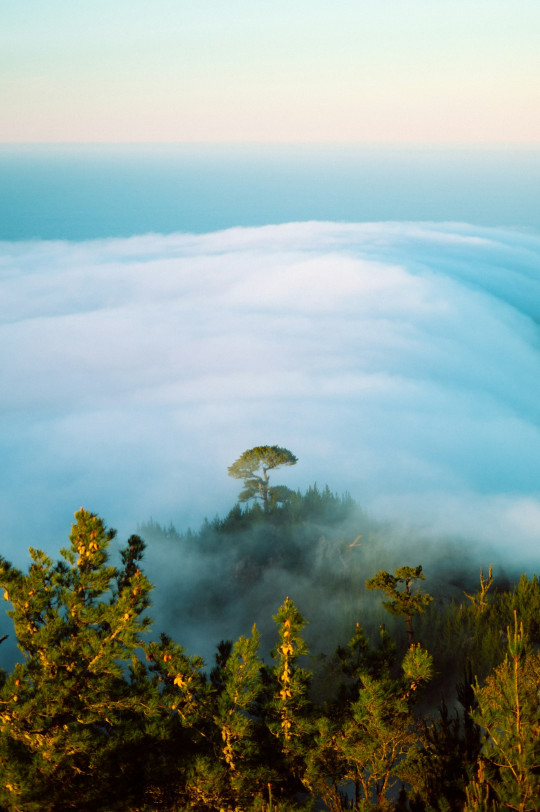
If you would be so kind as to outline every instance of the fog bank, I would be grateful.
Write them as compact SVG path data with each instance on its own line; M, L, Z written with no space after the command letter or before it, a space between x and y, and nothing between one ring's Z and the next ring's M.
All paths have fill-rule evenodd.
M244 450L258 444L278 444L292 450L300 462L279 475L279 482L294 488L327 483L336 491L348 490L367 513L423 534L461 536L494 546L499 554L538 565L540 522L540 237L534 233L454 224L410 223L351 224L314 222L231 230L203 235L151 235L76 243L38 241L0 244L0 365L2 372L0 447L4 464L0 502L4 555L22 564L29 544L56 551L66 540L74 511L82 504L127 535L149 517L181 528L228 509L235 501L240 483L227 477L227 468Z

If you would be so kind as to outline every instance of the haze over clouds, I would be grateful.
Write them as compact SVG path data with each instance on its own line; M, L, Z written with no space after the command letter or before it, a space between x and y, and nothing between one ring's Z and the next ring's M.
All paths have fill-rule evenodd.
M125 535L149 517L184 528L228 509L235 502L240 483L228 478L226 469L243 450L261 443L288 446L299 458L298 465L279 474L279 481L295 488L328 483L333 490L347 491L375 517L394 519L423 533L462 535L509 549L536 567L540 523L540 273L538 269L540 237L524 231L423 223L343 224L314 222L244 229L201 235L173 234L73 243L32 241L0 244L1 301L0 354L3 393L0 438L4 473L0 505L5 555L23 563L29 543L56 551L66 540L74 511L81 505L98 513Z

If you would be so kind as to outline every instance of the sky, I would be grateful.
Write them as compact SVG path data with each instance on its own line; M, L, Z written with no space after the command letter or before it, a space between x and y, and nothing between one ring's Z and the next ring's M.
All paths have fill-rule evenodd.
M227 468L243 451L257 445L284 445L298 457L298 464L280 473L275 483L303 489L314 483L350 494L373 517L413 528L408 537L457 538L491 545L499 557L523 560L538 571L540 451L540 280L538 273L539 236L533 231L438 223L326 223L304 222L201 234L140 235L129 238L71 242L34 240L0 243L0 367L2 371L0 438L3 478L0 500L4 555L21 564L30 545L56 551L67 539L74 511L81 505L101 515L124 538L151 517L162 524L197 528L204 516L224 515L234 504L242 484L227 476Z
M71 3L61 0L0 1L0 142L335 142L376 143L535 144L540 140L540 8L538 0L256 0L114 0L96 0Z

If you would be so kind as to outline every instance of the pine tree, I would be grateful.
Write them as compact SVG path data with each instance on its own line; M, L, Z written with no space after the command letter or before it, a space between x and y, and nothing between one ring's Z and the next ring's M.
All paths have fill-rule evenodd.
M311 705L308 694L312 674L299 665L298 659L308 654L308 647L301 634L307 622L288 596L273 618L278 627L279 645L271 652L275 663L272 669L267 670L268 685L266 686L267 700L262 710L263 717L278 746L278 752L272 756L272 762L277 774L278 789L280 794L293 794L301 788L301 781L305 768L305 760L311 729Z
M479 592L475 595L471 595L465 592L465 594L471 601L473 606L481 613L488 607L487 594L493 583L492 566L490 564L487 578L484 578L483 569L480 570L480 577Z
M256 716L256 703L262 688L260 671L263 663L258 659L259 635L254 625L251 638L241 637L233 646L221 672L221 689L215 701L214 721L219 734L216 758L226 766L222 788L228 808L235 811L245 808L251 798L258 794L262 795L269 778L266 770L257 764L258 748L258 730L260 723Z
M413 615L424 611L433 598L425 593L419 592L413 593L412 588L413 583L418 580L425 580L422 570L422 566L414 567L403 566L395 570L394 576L384 570L379 572L365 583L369 590L381 590L390 597L390 601L383 601L383 605L390 614L404 617L407 627L409 645L413 644L414 636L412 622Z
M523 625L518 623L516 612L513 631L508 627L508 654L505 662L498 666L482 687L478 685L475 691L479 708L473 715L474 720L487 732L487 739L482 752L483 777L474 781L469 789L470 798L478 794L478 783L485 783L501 808L516 810L520 812L535 812L539 809L540 787L540 656L538 652L528 650L523 631Z
M284 486L270 486L268 471L285 465L291 466L297 463L297 457L288 449L277 446L259 446L245 451L228 469L229 476L244 480L244 487L239 496L241 502L257 499L261 500L265 511L274 503L286 501L291 491Z
M70 538L70 548L61 550L63 560L55 564L44 552L31 548L32 563L26 575L2 560L0 567L0 585L13 608L7 613L12 617L19 646L24 658L7 677L0 691L0 767L3 779L0 800L10 810L76 810L124 809L144 792L144 743L151 739L147 718L155 714L156 691L152 692L135 655L150 620L145 616L151 585L138 567L145 544L133 536L123 554L123 567L119 570L108 564L108 548L114 536L98 517L82 509L77 514Z
M310 678L309 672L298 665L298 658L308 653L308 647L300 634L307 623L292 601L287 597L274 618L278 628L280 643L272 654L275 661L274 674L278 690L275 697L274 707L278 720L273 727L274 734L281 740L284 750L291 753L302 751L302 743L309 729L306 713L309 705L307 694Z
M471 719L471 714L477 707L473 686L474 680L469 662L465 671L463 680L456 686L457 698L462 710L451 713L443 698L439 706L439 718L434 721L425 718L422 724L424 744L410 760L410 765L407 770L407 780L412 788L411 795L413 799L423 798L434 809L461 809L466 801L467 787L478 770L478 758L481 750L482 740L480 727ZM481 792L476 798L482 797L486 794Z
M338 649L338 656L349 682L346 691L341 691L337 701L328 712L319 714L306 760L307 765L304 782L312 792L322 798L332 812L347 810L391 809L390 793L399 780L407 775L408 762L421 740L421 730L413 715L412 707L417 689L432 677L432 663L430 655L418 646L412 646L407 651L401 665L402 676L396 678L390 675L396 651L383 629L381 647L371 650L361 627L357 624L353 638L347 647Z

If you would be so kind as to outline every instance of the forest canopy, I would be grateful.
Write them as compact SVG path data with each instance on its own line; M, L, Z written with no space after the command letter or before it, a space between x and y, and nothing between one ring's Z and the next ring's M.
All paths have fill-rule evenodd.
M0 680L0 809L11 810L308 810L314 802L330 810L437 810L538 809L540 751L540 654L540 586L536 576L505 585L481 574L477 592L467 583L459 599L418 589L424 575L422 565L405 563L393 572L373 572L365 585L388 596L386 619L379 627L358 617L342 640L318 636L319 649L310 651L306 635L308 621L293 595L274 595L272 651L266 652L258 627L265 618L253 616L251 633L218 643L212 663L186 651L181 636L186 620L179 624L179 637L153 631L151 601L159 592L144 573L145 542L134 534L115 555L114 534L99 517L83 509L77 512L69 542L57 561L33 548L27 572L0 561L0 584L22 657ZM309 566L311 534L334 521L339 528L351 510L351 500L314 487L280 505L235 507L225 519L205 524L199 534L166 534L153 545L219 545L219 537L272 539L279 550L303 527L298 544L307 544L302 566L294 553L281 567ZM261 580L271 563L271 552L259 564ZM354 552L362 542L360 536L344 546ZM201 608L205 599L204 589L196 598Z

